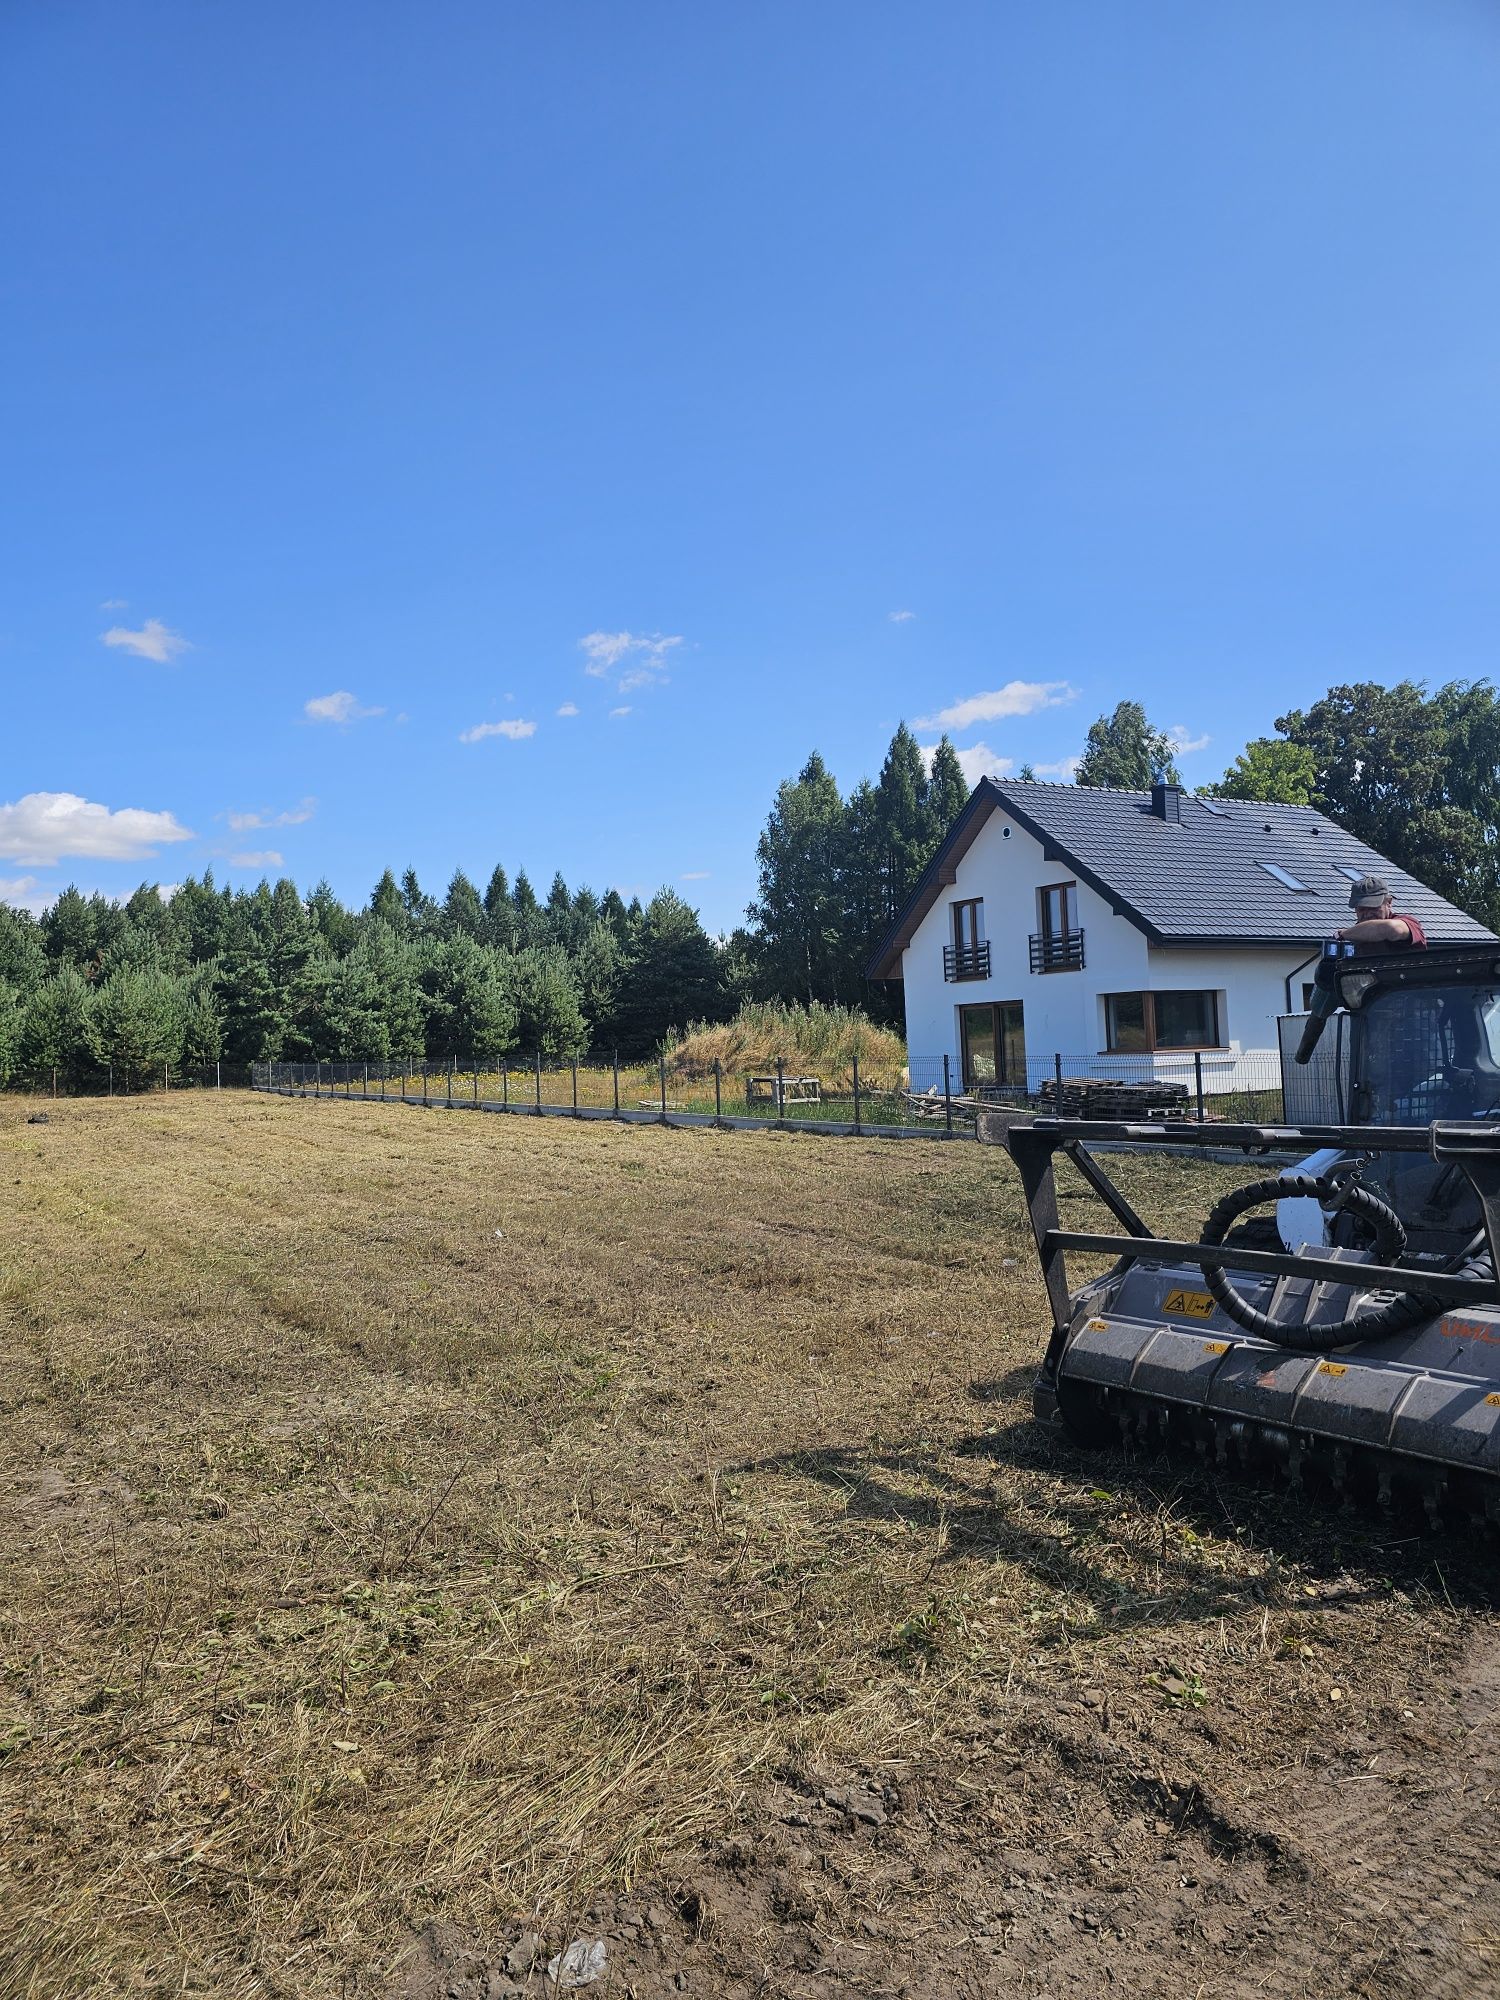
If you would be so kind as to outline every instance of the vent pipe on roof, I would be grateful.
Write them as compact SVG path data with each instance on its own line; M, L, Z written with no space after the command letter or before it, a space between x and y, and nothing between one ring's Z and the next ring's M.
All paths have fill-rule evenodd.
M1166 823L1180 823L1181 815L1182 787L1158 775L1152 785L1150 795L1150 811Z

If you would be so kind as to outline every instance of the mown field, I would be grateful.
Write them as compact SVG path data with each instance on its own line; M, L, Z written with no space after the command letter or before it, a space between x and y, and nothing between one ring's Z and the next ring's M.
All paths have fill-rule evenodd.
M573 1937L605 1941L598 1993L654 1995L1482 1994L1500 1987L1500 1922L1489 1833L1500 1785L1491 1714L1500 1683L1490 1548L1352 1520L1149 1459L1083 1456L1031 1425L1027 1391L1044 1318L1009 1162L980 1147L530 1121L228 1094L49 1104L0 1101L0 1511L0 1995L302 1995L475 2000L556 1991L540 1968ZM1188 1231L1234 1170L1158 1158L1121 1173L1150 1220Z

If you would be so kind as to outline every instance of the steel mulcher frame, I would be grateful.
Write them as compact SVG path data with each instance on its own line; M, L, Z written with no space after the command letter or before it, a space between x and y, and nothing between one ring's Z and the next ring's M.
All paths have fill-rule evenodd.
M1306 1459L1327 1461L1342 1488L1355 1470L1373 1468L1381 1501L1388 1500L1393 1480L1419 1488L1432 1520L1460 1487L1477 1515L1500 1525L1500 1279L1500 1122L1437 1122L1429 1126L1132 1123L1039 1118L1011 1126L1004 1139L1021 1177L1053 1323L1032 1396L1036 1415L1103 1443L1115 1427L1127 1437L1186 1428L1201 1449L1214 1442L1221 1463L1233 1452L1246 1464L1267 1449L1299 1480ZM1353 1252L1268 1250L1237 1242L1197 1243L1155 1236L1088 1148L1092 1144L1240 1150L1247 1156L1328 1148L1350 1156L1421 1154L1462 1169L1478 1199L1491 1276L1444 1270L1427 1263L1376 1264ZM1245 1273L1265 1298L1286 1298L1285 1345L1249 1334L1214 1309L1214 1326L1173 1324L1132 1272L1168 1285L1212 1269ZM1297 1342L1298 1312L1329 1296L1357 1303L1371 1294L1419 1294L1433 1303L1427 1331L1409 1338L1360 1338L1356 1325L1332 1364ZM1061 1153L1122 1227L1120 1235L1061 1227L1054 1170ZM1071 1293L1065 1261L1069 1250L1116 1257L1112 1271ZM1454 1344L1450 1314L1475 1315L1456 1324L1467 1339ZM1295 1293L1283 1280L1307 1281Z

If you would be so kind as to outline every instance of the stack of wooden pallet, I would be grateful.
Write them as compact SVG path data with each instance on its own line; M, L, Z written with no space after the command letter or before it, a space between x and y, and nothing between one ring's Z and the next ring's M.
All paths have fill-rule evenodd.
M1044 1080L1037 1095L1048 1112L1069 1119L1129 1121L1182 1113L1189 1093L1183 1084L1153 1080L1131 1084L1109 1079L1063 1078L1060 1091L1056 1079Z

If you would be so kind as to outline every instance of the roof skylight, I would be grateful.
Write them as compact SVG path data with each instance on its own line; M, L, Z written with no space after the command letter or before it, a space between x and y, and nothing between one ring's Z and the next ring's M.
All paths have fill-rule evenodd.
M1200 795L1194 795L1197 803L1206 811L1216 816L1224 816L1223 807L1218 802Z
M1256 864L1285 887L1296 892L1312 893L1308 886L1288 870L1277 863L1261 861Z

